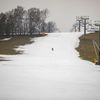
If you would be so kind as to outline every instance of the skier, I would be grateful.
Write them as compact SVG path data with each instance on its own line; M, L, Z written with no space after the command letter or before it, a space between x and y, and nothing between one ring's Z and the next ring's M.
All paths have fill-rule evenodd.
M54 51L54 48L52 48L52 51Z

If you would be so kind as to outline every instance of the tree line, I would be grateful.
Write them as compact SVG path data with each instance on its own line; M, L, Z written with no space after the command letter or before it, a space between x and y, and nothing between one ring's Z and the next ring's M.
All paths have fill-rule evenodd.
M13 9L12 10L5 13L0 13L0 35L33 35L37 33L47 32L48 33L55 32L57 29L55 22L52 21L46 22L46 19L48 15L48 11L49 13L48 9L45 9L41 10L38 8L31 8L27 10L26 10L22 7L21 6L17 6L17 8Z

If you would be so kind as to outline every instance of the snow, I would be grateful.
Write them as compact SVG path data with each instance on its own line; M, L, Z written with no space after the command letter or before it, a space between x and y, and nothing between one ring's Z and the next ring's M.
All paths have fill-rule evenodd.
M1 41L7 41L11 39L12 38L7 38L0 40Z
M19 49L24 50L24 54L22 55L18 55L12 56L2 55L2 57L6 57L12 61L6 62L0 62L0 100L100 100L100 68L92 63L88 61L82 60L78 57L79 53L74 49L79 45L79 41L78 37L82 35L82 33L52 33L48 35L49 36L35 38L35 42L32 44L24 46L19 47ZM54 48L54 51L52 51L52 48Z

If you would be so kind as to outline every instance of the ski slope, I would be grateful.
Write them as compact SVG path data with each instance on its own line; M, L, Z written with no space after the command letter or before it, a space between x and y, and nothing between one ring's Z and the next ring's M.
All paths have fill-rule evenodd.
M24 54L22 55L11 56L3 55L1 56L7 57L5 58L12 60L8 62L0 62L0 100L100 100L100 67L93 64L93 63L83 60L82 61L79 57L78 58L79 54L75 49L79 44L79 40L78 38L83 34L81 33L52 33L45 37L43 37L35 38L35 43L25 46L17 48L20 49L24 50ZM54 51L52 51L52 48L54 48Z

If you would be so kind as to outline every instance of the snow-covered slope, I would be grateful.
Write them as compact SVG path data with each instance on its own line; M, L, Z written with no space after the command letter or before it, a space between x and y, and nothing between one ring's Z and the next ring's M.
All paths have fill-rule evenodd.
M13 61L7 62L0 62L0 100L100 100L100 77L99 66L95 66L95 65L87 61L82 60L78 57L79 53L75 50L75 47L78 46L79 41L78 38L83 33L54 33L50 34L46 37L35 38L35 43L32 44L27 46L22 47L20 48L25 50L23 55L9 56L5 56L8 58ZM53 52L52 48L54 48Z

